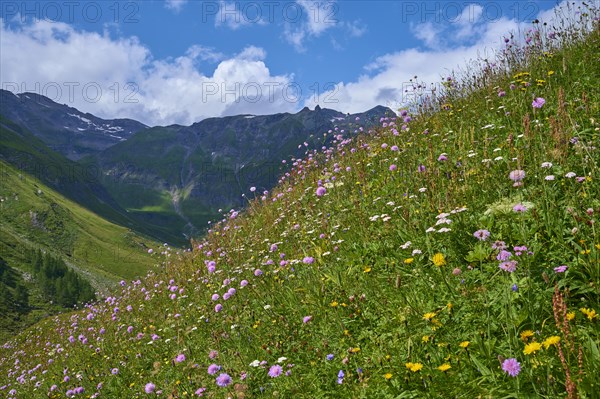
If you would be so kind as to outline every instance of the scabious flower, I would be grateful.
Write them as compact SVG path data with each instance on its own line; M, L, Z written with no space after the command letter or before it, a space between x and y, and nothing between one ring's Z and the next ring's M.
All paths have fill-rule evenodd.
M179 354L179 356L178 354L174 360L176 363L180 363L184 361L185 361L186 358L184 354Z
M521 204L517 204L513 206L513 211L518 213L522 213L527 211L527 207L525 205Z
M490 232L489 231L484 229L480 229L473 233L473 236L479 240L481 241L485 241L490 236Z
M220 387L226 387L231 384L232 380L232 378L226 373L221 373L216 379L216 384Z
M499 266L499 268L503 270L511 273L515 271L516 270L517 262L513 260L514 261L508 261L502 262Z
M512 253L503 249L498 254L496 258L500 261L507 261L512 255Z
M326 192L327 191L325 187L321 186L319 187L318 187L316 191L316 195L319 197L323 196Z
M443 162L443 161L447 161L448 157L447 159L447 154L444 153L440 155L439 154L438 161Z
M221 366L218 365L213 363L214 364L209 365L207 371L209 375L214 375L219 371L221 370Z
M147 392L148 394L153 393L156 387L154 386L156 385L151 382L150 382L146 384L144 389L146 394Z
M395 164L391 164L389 167L389 170L393 172L393 171L397 170L397 166Z
M519 182L523 180L525 178L525 174L526 175L524 170L514 170L509 173L509 178L515 182Z
M505 360L502 364L502 370L512 377L515 377L520 373L521 369L520 363L514 358L510 358Z
M280 376L282 372L282 368L281 366L277 364L270 367L268 374L271 378L275 378Z
M307 264L311 264L314 263L314 258L312 257L308 257L308 256L303 258L303 263Z
M257 277L262 275L263 274L262 270L258 269L255 269L254 274Z
M555 273L564 273L568 268L568 266L564 265L560 265L562 266L555 267L554 270Z
M328 354L326 357L327 360L329 361L333 360L334 356L334 354Z
M542 108L546 101L544 98L538 97L533 100L532 105L533 108Z
M303 323L305 323L305 324L311 321L312 320L312 316L308 315L310 316L305 316L303 319Z

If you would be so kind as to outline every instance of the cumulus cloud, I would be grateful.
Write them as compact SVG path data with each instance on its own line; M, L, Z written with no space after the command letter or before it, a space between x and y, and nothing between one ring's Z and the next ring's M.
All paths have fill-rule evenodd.
M190 124L203 118L240 113L265 114L276 112L293 112L301 108L300 99L293 96L292 75L273 75L265 63L267 53L261 47L248 46L235 55L228 57L210 48L198 45L191 46L182 56L166 59L155 59L150 50L135 37L113 39L108 33L102 34L77 30L68 24L38 20L26 23L12 23L8 25L0 18L0 45L3 55L0 61L0 78L3 88L17 93L28 91L45 95L56 101L105 118L130 117L149 125ZM211 73L200 73L198 66L217 63Z
M334 88L307 100L306 105L312 107L317 105L337 109L343 112L360 112L378 105L386 105L396 109L411 100L411 93L405 91L412 86L411 80L416 74L419 81L437 84L442 76L448 76L452 70L463 69L468 61L480 57L493 59L495 51L503 45L503 37L509 36L510 32L523 32L531 27L530 23L520 22L515 19L504 17L487 20L483 17L481 5L471 4L455 17L452 23L436 25L426 22L412 28L413 35L422 42L421 46L383 55L364 66L365 73L352 82L338 82ZM538 18L542 21L551 21L557 9L565 9L566 1L552 9L538 13ZM463 36L462 40L454 39Z

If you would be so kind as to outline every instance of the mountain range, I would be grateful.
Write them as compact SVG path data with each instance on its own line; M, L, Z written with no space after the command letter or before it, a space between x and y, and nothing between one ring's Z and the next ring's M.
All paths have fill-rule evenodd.
M350 135L375 124L382 116L394 114L389 108L378 106L366 112L352 115L317 106L314 110L305 108L295 114L285 113L270 115L241 115L206 119L188 126L175 125L150 127L131 119L102 119L34 93L15 94L0 89L2 137L0 141L0 157L21 170L34 174L44 182L69 198L109 220L163 241L178 245L187 245L190 237L202 234L210 220L220 216L219 210L243 207L252 185L261 192L274 186L286 167L282 160L303 156L306 150L327 145L338 134Z

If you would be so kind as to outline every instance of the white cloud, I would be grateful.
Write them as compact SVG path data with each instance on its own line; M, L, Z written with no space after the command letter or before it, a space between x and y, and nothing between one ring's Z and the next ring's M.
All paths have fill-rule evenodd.
M168 9L172 10L177 13L178 12L179 12L188 1L189 0L165 0L165 7Z
M296 4L300 6L297 16L301 18L294 18L285 22L285 26L283 34L285 39L288 43L292 44L296 51L301 52L307 51L304 43L307 39L320 36L326 31L339 25L339 21L336 16L338 6L336 2L330 1L296 0ZM354 31L359 32L360 27L357 25Z
M117 39L95 33L76 30L68 24L38 20L25 24L14 24L9 27L0 18L0 45L3 55L0 61L0 77L2 88L16 92L30 91L45 95L56 101L105 118L130 117L149 125L190 124L203 118L240 113L266 114L277 112L294 112L300 108L300 100L292 95L292 75L273 75L265 63L266 53L262 48L250 46L243 49L236 55L228 57L209 48L198 45L191 46L184 55L171 59L154 59L150 51L134 37ZM206 61L218 63L211 73L201 73L198 68L199 63L206 67ZM135 86L127 85L131 81Z
M425 44L426 48L414 48L383 55L365 66L365 74L350 82L338 82L334 89L324 92L317 98L312 97L306 101L305 105L313 107L318 104L323 107L333 108L345 112L361 112L377 105L386 105L396 109L410 99L410 92L408 95L403 91L411 86L410 79L418 74L418 81L439 84L441 76L448 76L451 71L460 68L464 69L467 61L480 57L492 59L496 50L503 46L503 36L507 36L512 32L525 32L532 24L503 17L493 21L482 21L480 6L471 5L458 17L452 27L435 26L431 24L422 24L418 30L413 27L413 34ZM475 35L471 42L456 43L447 41L448 29L467 35ZM549 21L554 15L554 10L539 13L538 19ZM565 6L566 1L557 7Z
M224 26L232 30L235 30L255 24L260 25L266 24L265 17L270 18L270 15L262 15L269 10L263 8L261 4L254 2L246 3L237 1L231 2L220 0L219 3L218 10L215 16L215 26L217 27Z

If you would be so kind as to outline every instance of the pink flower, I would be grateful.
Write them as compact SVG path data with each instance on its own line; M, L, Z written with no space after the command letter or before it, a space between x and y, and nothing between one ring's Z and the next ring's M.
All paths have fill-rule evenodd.
M268 374L271 378L275 378L281 375L282 371L282 367L279 365L274 365L270 367Z
M533 108L542 108L546 101L544 98L538 97L533 100L532 105Z
M516 377L520 372L521 370L520 363L514 358L510 358L505 360L502 364L502 370L512 377Z
M568 268L569 267L565 265L561 265L561 266L556 267L553 269L555 272L556 273L564 273Z
M303 323L305 323L305 324L311 321L312 320L312 316L308 315L310 316L305 316L303 319Z
M319 187L318 187L316 191L316 195L319 197L323 196L326 192L327 191L325 187L321 186Z

